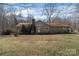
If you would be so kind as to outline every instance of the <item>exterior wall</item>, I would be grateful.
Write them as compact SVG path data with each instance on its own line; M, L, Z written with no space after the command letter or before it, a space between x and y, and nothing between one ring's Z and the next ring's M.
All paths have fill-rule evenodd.
M49 31L48 27L36 27L36 33L48 33Z
M50 28L50 33L61 33L68 32L69 28L67 27L52 27L54 28Z
M37 22L36 25L36 33L61 33L68 32L69 28L69 27L60 26L58 27L54 26L56 27L50 27L49 25L39 22Z
M43 23L39 22L37 23L36 24L36 33L48 33L49 31L49 26Z

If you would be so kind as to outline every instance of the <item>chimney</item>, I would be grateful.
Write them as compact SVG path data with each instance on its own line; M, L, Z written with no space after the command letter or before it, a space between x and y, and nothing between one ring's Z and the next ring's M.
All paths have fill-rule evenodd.
M32 19L32 29L34 35L36 32L35 20L36 19Z

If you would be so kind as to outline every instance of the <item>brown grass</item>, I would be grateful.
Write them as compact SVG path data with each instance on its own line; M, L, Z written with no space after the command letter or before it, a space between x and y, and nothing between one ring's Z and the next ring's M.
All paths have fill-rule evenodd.
M11 36L6 36L0 37L0 55L16 55L14 56L22 55L20 56L24 55L22 56L33 55L42 55L40 56L47 55L47 56L50 55L48 56L55 55L79 55L79 38L78 34L60 34L56 35L21 35L17 37Z

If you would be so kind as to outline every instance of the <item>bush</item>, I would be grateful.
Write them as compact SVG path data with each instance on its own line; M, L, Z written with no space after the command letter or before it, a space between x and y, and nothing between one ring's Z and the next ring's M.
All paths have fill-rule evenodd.
M1 34L4 35L9 35L13 32L11 30L7 29L8 30L3 30Z
M8 30L3 30L1 34L4 35L10 35L13 34L16 38L18 35L17 29L6 29Z
M21 34L31 34L32 27L31 26L33 25L29 24L28 26L22 25L21 32Z
M14 36L17 37L18 37L18 33L14 33Z

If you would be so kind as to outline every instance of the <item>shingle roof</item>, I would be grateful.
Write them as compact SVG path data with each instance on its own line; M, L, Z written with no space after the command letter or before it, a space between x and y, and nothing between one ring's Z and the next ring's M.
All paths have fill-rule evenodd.
M55 23L49 23L51 24L43 22L40 20L36 22L40 22L52 27L70 27L70 25L69 24L61 23L57 23L53 22Z
M26 25L33 24L31 23L20 23L15 26L19 27L18 26Z
M49 25L53 27L69 27L69 25L68 24L58 23L50 23Z
M70 25L63 23L54 23L56 22L52 23L48 24L50 23L46 23L40 20L36 21L35 23L39 24L37 23L40 22L46 25L46 26L55 27L70 27ZM17 24L17 26L26 25L31 24L33 23L21 23Z

